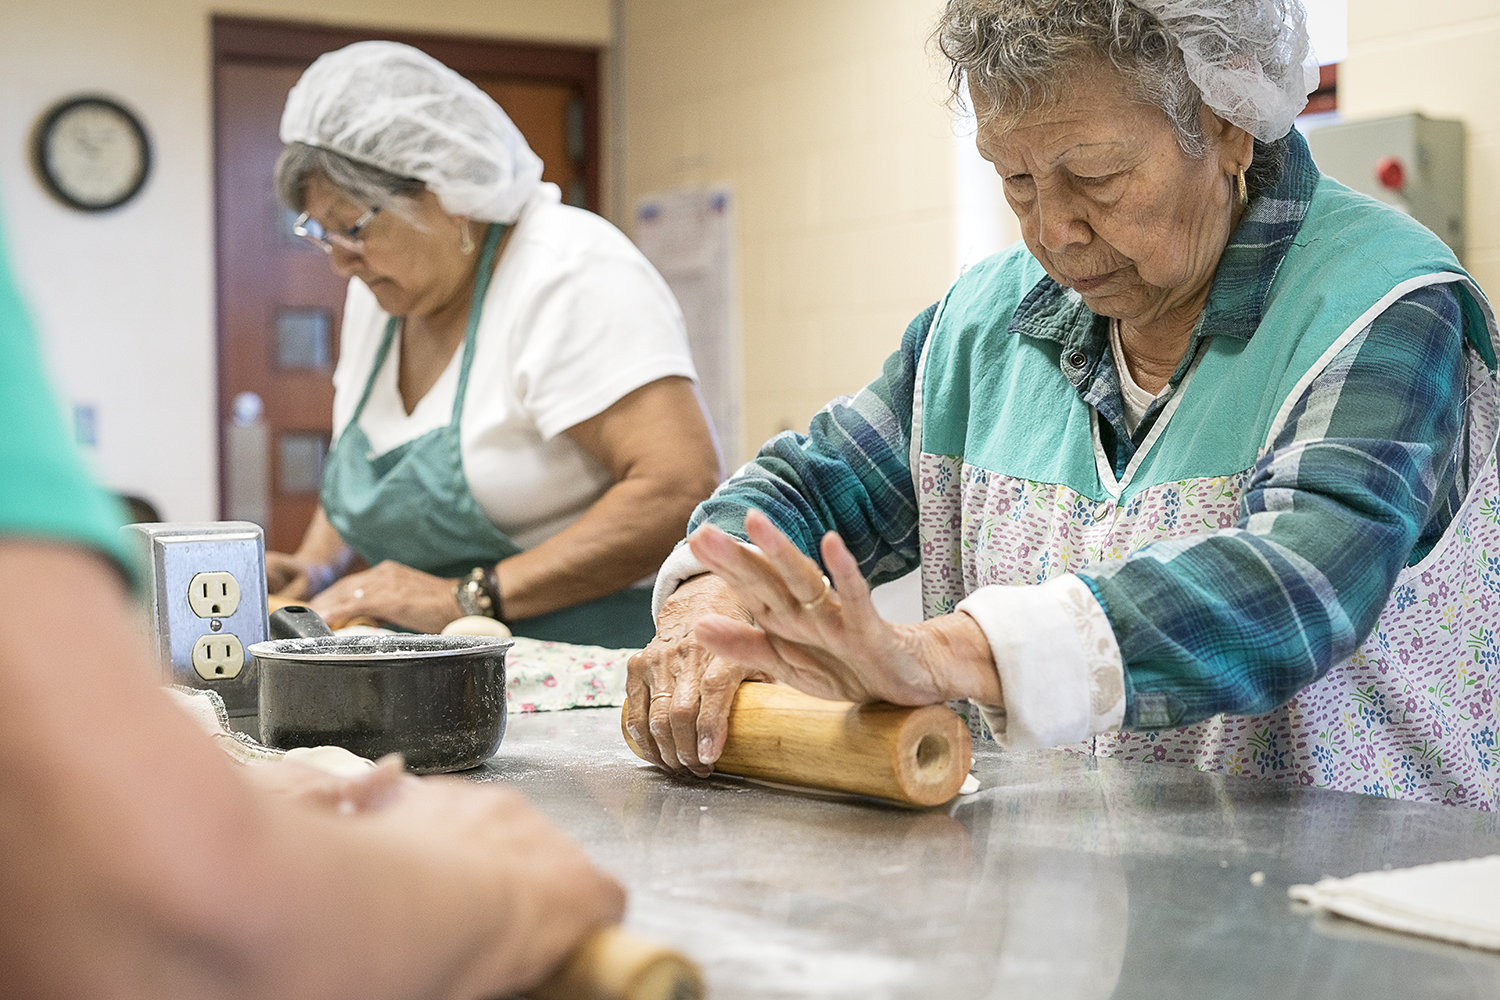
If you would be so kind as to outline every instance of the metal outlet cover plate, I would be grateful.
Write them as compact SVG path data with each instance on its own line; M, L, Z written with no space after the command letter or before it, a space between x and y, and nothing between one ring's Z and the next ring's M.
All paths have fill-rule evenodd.
M123 528L144 551L150 575L148 594L150 638L163 667L163 682L219 692L230 716L254 715L258 710L258 676L253 659L247 652L244 665L234 677L205 680L193 667L193 648L204 635L234 635L244 648L269 638L263 529L249 521L130 524ZM195 575L207 572L233 573L240 590L240 601L233 614L221 617L201 617L189 606L189 585Z

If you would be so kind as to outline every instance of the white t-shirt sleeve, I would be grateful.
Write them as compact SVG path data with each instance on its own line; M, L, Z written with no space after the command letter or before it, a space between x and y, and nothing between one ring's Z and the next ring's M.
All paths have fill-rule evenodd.
M617 243L574 255L532 288L516 325L525 332L513 359L513 385L519 402L545 441L600 413L632 391L666 376L695 377L681 312L664 280L621 234Z

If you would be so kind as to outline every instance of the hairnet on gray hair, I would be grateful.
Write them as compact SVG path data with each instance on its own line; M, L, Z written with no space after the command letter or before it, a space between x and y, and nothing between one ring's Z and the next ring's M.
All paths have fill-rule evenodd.
M434 193L445 212L479 221L513 222L541 181L542 162L498 104L470 81L416 48L388 41L359 42L320 56L303 74L289 94L279 128L283 143L311 146L401 178L414 178Z
M988 118L1013 122L1028 111L1048 101L1081 64L1103 58L1135 87L1140 98L1160 108L1176 131L1184 151L1199 157L1206 151L1198 112L1203 103L1265 144L1285 137L1317 82L1317 65L1308 40L1301 0L948 0L933 37L951 64L951 86L960 102L964 85L977 88L989 99Z
M416 197L426 188L423 182L354 160L335 152L300 142L294 142L285 147L276 164L274 178L275 191L280 201L298 213L305 209L306 189L309 178L316 174L325 178L332 186L359 204L370 206L392 206L400 215L399 199Z

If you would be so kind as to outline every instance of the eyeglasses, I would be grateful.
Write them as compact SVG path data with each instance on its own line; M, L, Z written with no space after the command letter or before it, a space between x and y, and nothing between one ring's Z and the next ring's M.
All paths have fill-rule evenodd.
M364 241L358 237L362 230L380 210L380 206L375 206L363 213L350 228L340 231L328 231L307 212L303 212L295 221L292 228L293 234L317 246L326 253L331 254L335 246L356 254L362 254L364 250Z

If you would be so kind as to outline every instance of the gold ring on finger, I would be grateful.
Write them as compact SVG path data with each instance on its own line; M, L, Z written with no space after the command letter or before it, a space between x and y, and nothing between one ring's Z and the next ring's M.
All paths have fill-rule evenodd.
M831 582L825 574L822 578L822 588L818 595L812 600L802 602L801 606L804 611L810 611L816 609L825 602L832 591L832 587Z
M658 692L651 694L650 701L654 703L657 700L661 698L672 698L672 692Z

